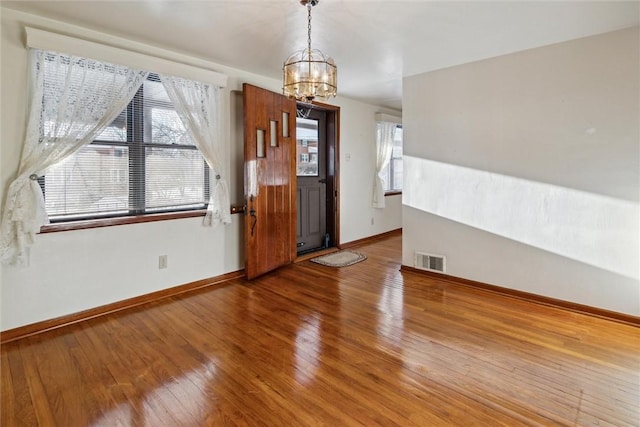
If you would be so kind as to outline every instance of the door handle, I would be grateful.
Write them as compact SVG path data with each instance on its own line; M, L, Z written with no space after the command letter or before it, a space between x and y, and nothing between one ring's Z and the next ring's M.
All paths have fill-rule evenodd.
M321 179L319 179L318 182L324 184L328 183L327 182L327 179L323 178Z
M254 197L252 194L250 197L250 208L249 213L252 219L251 231L251 235L253 238L256 224L257 224L257 218L256 211L253 206Z

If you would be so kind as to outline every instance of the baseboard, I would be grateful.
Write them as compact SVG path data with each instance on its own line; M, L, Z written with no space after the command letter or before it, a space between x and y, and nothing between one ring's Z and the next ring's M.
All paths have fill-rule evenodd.
M596 317L640 327L640 317L576 303L535 294L494 285L458 277L442 273L427 271L404 265L401 265L401 271L421 274L435 279L486 291L501 294L510 297L567 310Z
M177 286L105 305L80 312L15 328L0 332L0 345L23 338L86 320L138 306L147 303L215 285L220 285L232 280L245 277L244 269L229 273Z
M360 239L345 243L341 243L339 246L340 249L346 249L365 244L370 243L387 238L392 236L401 235L402 233L402 228L398 228L390 231L375 235Z

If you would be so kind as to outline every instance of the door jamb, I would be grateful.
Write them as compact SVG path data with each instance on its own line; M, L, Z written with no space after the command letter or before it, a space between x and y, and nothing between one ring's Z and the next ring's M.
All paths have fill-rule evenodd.
M297 103L298 106L315 109L326 113L326 133L327 185L326 192L328 201L327 206L327 229L331 237L329 245L338 248L340 247L340 169L339 155L340 123L340 107L338 106L316 102L310 103Z

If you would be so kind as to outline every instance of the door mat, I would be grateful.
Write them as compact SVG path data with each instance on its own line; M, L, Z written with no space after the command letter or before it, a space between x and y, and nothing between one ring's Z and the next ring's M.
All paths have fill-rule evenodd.
M366 255L357 252L344 250L344 251L335 252L330 254L313 258L309 261L323 265L333 267L343 267L352 265L367 259Z

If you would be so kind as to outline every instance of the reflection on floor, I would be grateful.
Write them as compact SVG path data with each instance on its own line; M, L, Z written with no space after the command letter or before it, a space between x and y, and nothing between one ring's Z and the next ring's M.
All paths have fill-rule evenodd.
M435 280L415 273L400 273L401 236L396 236L354 248L367 255L368 261L343 268L327 268L305 260L250 282L239 279L228 284L185 294L3 345L1 351L2 426L82 426L90 425L159 426L247 425L251 426L366 425L436 426L441 425L638 425L640 329Z

